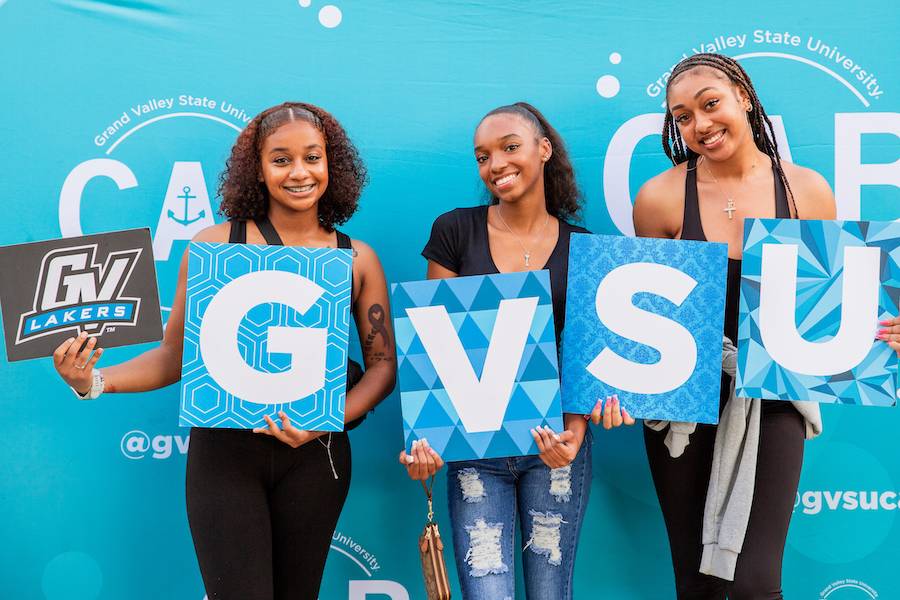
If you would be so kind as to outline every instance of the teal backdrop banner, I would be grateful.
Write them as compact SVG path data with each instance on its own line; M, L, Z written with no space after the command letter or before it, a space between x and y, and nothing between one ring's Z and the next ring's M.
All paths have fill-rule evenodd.
M172 302L179 263L191 235L218 220L217 179L237 133L260 110L288 99L317 103L337 115L359 148L371 176L357 215L342 229L375 247L391 283L422 279L426 264L419 254L437 214L484 201L471 144L474 128L488 109L523 99L539 107L567 141L587 203L584 225L597 234L631 234L631 200L642 183L668 166L660 144L665 83L675 62L697 51L718 51L738 58L750 73L775 127L784 157L821 172L835 189L840 220L893 220L900 217L900 16L893 1L719 3L473 0L468 2L328 0L192 0L0 0L0 166L0 196L8 213L0 225L0 245L150 226L165 320ZM145 394L105 396L94 402L79 402L56 375L49 359L0 366L0 507L0 598L87 600L204 599L185 514L184 475L189 429L178 427L179 386ZM784 588L786 598L852 600L900 597L896 563L900 454L896 448L897 408L823 406L825 432L806 446L805 463L785 555ZM415 542L425 519L425 497L395 461L404 441L396 392L353 434L354 474L348 502L334 535L320 598L365 600L424 598ZM576 598L656 599L674 596L666 534L647 468L640 428L595 432L594 477L575 572ZM438 477L436 511L443 531L449 532L443 475ZM109 349L100 364L119 362L150 346Z

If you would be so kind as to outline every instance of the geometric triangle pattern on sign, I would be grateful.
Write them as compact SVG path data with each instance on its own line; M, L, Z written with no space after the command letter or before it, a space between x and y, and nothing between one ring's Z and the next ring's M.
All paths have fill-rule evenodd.
M896 383L897 357L887 344L875 338L878 321L897 315L900 292L900 222L814 221L755 219L745 221L745 243L742 268L736 392L739 396L777 400L808 400L825 403L871 406L894 406L896 402ZM791 245L797 248L795 328L798 334L806 343L827 344L841 329L843 315L845 252L848 248L862 247L875 248L880 252L878 290L870 292L878 298L877 315L873 309L871 325L861 359L855 359L838 373L813 374L794 371L776 361L765 347L760 319L760 291L762 284L762 252L766 245ZM839 349L851 359L853 350Z
M397 335L398 371L405 444L408 450L413 440L424 438L447 461L536 454L538 450L529 430L538 426L548 426L557 432L563 429L559 373L548 271L525 272L400 283L392 285L392 304ZM537 303L531 323L515 323L525 329L525 344L517 365L501 423L495 431L467 431L454 402L466 400L451 398L434 363L407 313L407 309L440 306L444 308L470 368L479 381L485 377L484 370L501 301L536 297Z

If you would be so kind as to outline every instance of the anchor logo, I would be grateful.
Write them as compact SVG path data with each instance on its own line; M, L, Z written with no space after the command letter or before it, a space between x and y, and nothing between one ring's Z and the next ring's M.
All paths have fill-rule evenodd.
M198 197L195 195L191 195L191 186L183 186L183 194L175 197L184 200L183 213L183 218L176 217L175 212L170 209L167 211L169 219L170 219L184 226L189 225L205 217L205 210L201 210L195 217L189 219L188 208L189 200Z

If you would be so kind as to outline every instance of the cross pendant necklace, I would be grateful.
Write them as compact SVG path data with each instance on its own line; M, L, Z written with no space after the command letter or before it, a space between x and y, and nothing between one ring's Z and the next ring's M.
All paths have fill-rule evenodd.
M526 267L532 266L530 264L531 253L530 249L526 248L519 237L512 230L502 215L502 210L499 202L497 205L497 215L507 230L517 242L522 249L523 253L524 263ZM544 223L536 238L541 239L549 221L549 213L547 213Z
M736 210L734 200L728 196L727 201L727 207L723 209L723 212L727 212L729 220L733 220L733 214Z
M698 167L701 163L704 168L713 181L719 191L726 199L726 208L721 209L728 214L729 220L733 220L736 207L734 199L728 195L719 183L717 179L710 169L706 166L704 158L706 158L701 156L698 162ZM755 159L752 168L756 167L756 161Z

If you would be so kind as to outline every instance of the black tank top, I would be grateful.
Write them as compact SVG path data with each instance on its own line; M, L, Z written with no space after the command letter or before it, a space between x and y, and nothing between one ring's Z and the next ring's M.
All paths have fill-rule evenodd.
M268 245L284 245L282 240L267 216L253 220ZM246 221L234 219L230 221L231 225L229 236L229 243L246 243ZM355 361L348 358L347 371L347 382L346 386L347 392L357 384L362 377L364 369ZM337 238L337 248L342 249L352 249L351 238L342 232L335 230ZM346 423L344 431L349 431L359 426L368 415L364 415L350 422ZM351 277L351 303L352 301L353 291L352 274Z
M702 226L697 189L697 157L692 157L688 162L686 173L684 203L684 212L681 239L690 240L708 241ZM724 333L737 345L741 271L741 260L729 258L728 262L724 324ZM777 172L773 162L772 167L774 179L775 203L775 217L781 219L792 218L783 181ZM723 407L730 394L730 377L723 372L719 407ZM764 401L763 408L768 412L774 408L794 409L790 403L778 401Z

